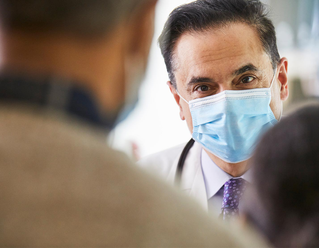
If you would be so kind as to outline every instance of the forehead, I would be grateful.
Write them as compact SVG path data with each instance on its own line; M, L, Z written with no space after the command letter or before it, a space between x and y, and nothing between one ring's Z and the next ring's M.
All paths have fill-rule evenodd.
M177 82L187 80L188 77L193 76L209 76L228 75L239 67L249 63L256 65L257 67L270 66L271 64L270 59L264 50L256 30L248 25L241 23L234 23L223 27L199 32L189 32L182 35L177 42L174 51L175 73Z

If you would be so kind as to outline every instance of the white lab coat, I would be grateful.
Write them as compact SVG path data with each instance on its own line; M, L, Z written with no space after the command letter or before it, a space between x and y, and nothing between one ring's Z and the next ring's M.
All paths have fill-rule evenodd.
M201 161L201 152L202 148L199 143L195 142L193 146L190 150L186 158L184 165L183 172L181 178L181 182L180 186L182 191L183 191L198 202L204 209L204 210L208 211L208 207L206 189L202 170ZM177 169L177 165L181 154L186 144L186 143L180 145L157 153L146 157L139 161L138 163L141 167L145 168L153 173L158 175L163 178L168 182L175 185L175 177Z

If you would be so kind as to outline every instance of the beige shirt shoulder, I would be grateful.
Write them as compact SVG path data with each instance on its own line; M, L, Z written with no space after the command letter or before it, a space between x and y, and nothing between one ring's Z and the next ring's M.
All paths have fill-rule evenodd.
M258 247L264 247L261 242L249 235L239 235L240 231L230 232L220 223L209 218L190 201L173 189L132 165L126 156L107 147L104 135L77 121L53 113L16 106L2 106L0 108L0 174L1 191L0 217L1 221L0 240L0 247L8 246L75 247L217 247Z

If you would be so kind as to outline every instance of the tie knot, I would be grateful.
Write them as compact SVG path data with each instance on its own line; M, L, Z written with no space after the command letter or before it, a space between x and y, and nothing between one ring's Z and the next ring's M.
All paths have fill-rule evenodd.
M225 209L231 210L234 214L238 213L238 207L241 196L242 198L243 193L245 190L247 182L243 179L241 178L237 178L235 179L233 178L229 180L224 184L224 194L222 208Z
M229 180L224 184L224 189L231 190L231 191L234 190L244 190L244 189L246 186L246 181L244 179L240 178L236 178L236 179L233 178Z

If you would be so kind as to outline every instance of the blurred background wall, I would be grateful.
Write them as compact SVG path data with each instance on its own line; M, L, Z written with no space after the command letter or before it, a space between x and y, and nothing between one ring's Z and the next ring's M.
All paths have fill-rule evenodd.
M168 80L164 61L161 55L157 40L167 19L170 12L176 7L180 5L192 1L188 0L159 0L155 25L155 34L151 50L148 69L144 82L140 91L140 99L137 107L128 119L119 125L111 134L108 141L114 148L124 151L135 159L179 144L188 141L191 137L186 125L179 117L179 110L166 84ZM263 2L270 6L270 17L274 22L277 32L278 46L281 57L287 57L289 62L289 73L290 95L284 106L284 113L291 111L298 106L319 100L319 0L263 0Z

